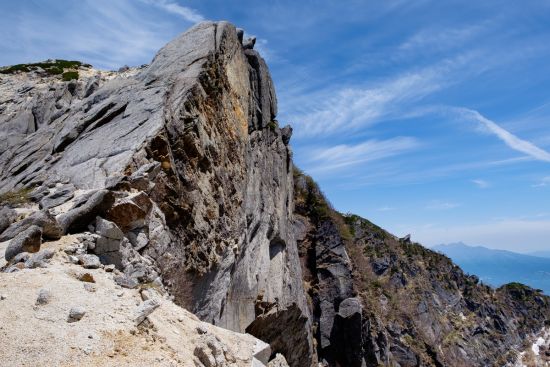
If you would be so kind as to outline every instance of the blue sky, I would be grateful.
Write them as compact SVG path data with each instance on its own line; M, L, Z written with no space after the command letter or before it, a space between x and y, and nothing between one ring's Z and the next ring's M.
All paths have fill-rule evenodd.
M268 61L278 91L280 124L292 123L295 131L292 141L295 163L316 179L337 210L359 214L400 236L411 232L413 240L429 245L459 241L496 248L525 252L550 248L550 1L443 1L429 0L401 1L234 1L162 0L14 1L0 0L3 21L0 25L0 65L56 58L79 59L105 69L148 63L161 46L194 23L204 19L229 20L258 37L257 47Z

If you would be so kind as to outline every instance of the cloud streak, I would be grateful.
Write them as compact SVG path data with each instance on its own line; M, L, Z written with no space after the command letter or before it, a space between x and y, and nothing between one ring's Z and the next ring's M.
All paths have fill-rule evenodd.
M325 135L340 129L353 130L373 124L397 112L401 104L417 101L441 88L438 71L434 69L427 69L420 72L405 74L370 88L359 88L355 87L343 88L335 92L324 91L324 95L310 98L310 100L316 101L321 100L317 105L312 106L301 114L294 114L290 119L295 122L298 135L307 136Z
M297 137L325 136L340 131L355 131L388 120L398 118L407 118L411 112L415 110L414 104L458 82L457 72L461 71L461 79L468 75L480 73L486 66L482 67L478 64L473 68L473 61L477 60L482 56L476 51L469 51L440 61L426 67L409 71L367 86L360 86L354 85L338 88L333 85L328 88L322 88L320 92L306 93L308 99L298 98L297 103L286 105L295 111L286 117L295 124Z
M420 30L409 38L397 48L401 51L425 52L428 50L443 50L459 46L477 36L486 28L486 24L479 24L460 28L455 28L439 29L433 28Z
M477 111L465 108L456 109L459 114L465 118L479 122L487 129L487 131L493 134L501 140L509 147L515 150L523 153L537 160L541 161L550 162L550 153L538 147L529 141L521 139L503 128L491 120L490 120L482 115Z
M177 2L168 0L140 0L143 2L150 5L153 5L167 12L177 15L181 17L185 20L192 23L197 23L202 21L205 19L203 15L191 8L179 5Z
M433 210L448 210L456 208L460 206L460 204L459 203L443 201L439 200L432 200L426 207L426 209Z
M420 143L415 139L411 137L397 137L392 139L382 140L370 140L354 145L343 144L325 148L315 148L311 150L306 161L307 167L307 171L311 173L324 173L336 171L363 163L382 159L394 156L419 147Z
M491 186L490 183L482 179L474 179L470 181L475 184L478 188L483 189L489 188Z
M543 187L550 186L550 176L545 176L547 177L543 177L538 183L532 185L532 187Z

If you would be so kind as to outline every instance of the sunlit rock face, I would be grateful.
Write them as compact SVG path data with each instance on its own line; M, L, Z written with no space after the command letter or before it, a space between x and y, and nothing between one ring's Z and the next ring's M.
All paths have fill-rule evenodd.
M280 129L276 120L277 104L273 83L265 62L248 41L243 42L234 26L225 22L203 22L177 37L160 50L150 65L117 73L107 73L81 67L79 79L66 82L34 72L27 75L2 75L0 133L11 138L3 140L0 158L0 192L7 192L26 187L39 187L43 196L52 195L57 183L68 185L77 193L106 189L116 193L109 209L89 213L109 219L119 226L128 240L117 247L134 246L141 256L151 260L176 301L211 323L242 332L261 314L262 307L299 315L302 321L300 365L309 365L315 357L295 238L291 227L293 212L293 185L291 152L288 144L292 129ZM116 260L121 267L126 262L123 255ZM85 213L85 221L92 222L92 216ZM25 78L25 87L21 88L21 78ZM15 100L7 97L15 93Z

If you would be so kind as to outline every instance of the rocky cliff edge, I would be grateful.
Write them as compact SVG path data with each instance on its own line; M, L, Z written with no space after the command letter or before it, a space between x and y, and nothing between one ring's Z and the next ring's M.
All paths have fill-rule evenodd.
M296 241L290 224L293 211L292 161L289 145L291 127L280 128L276 119L277 105L273 84L264 60L253 48L254 40L242 40L243 32L227 22L202 22L179 36L162 48L149 65L116 73L99 72L82 65L72 65L79 77L68 80L48 73L49 66L20 67L12 73L5 68L0 75L0 133L3 137L0 153L0 193L4 201L24 208L15 214L7 212L0 241L11 241L6 271L25 271L20 252L33 253L41 247L28 243L56 240L70 234L83 235L83 248L69 256L97 256L102 266L114 265L117 276L113 279L121 286L133 289L142 284L162 284L177 304L186 308L203 320L231 330L259 335L272 345L274 358L278 352L285 354L292 366L311 365L315 358L309 315L302 284ZM279 330L285 330L292 338L283 337Z

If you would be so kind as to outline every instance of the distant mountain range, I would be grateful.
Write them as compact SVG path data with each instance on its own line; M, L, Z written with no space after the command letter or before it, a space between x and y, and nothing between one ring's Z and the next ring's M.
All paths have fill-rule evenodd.
M550 251L536 251L528 253L528 255L539 257L550 258Z
M442 253L450 258L466 272L478 276L484 283L498 287L506 283L514 282L518 282L543 290L545 294L550 294L550 251L541 251L527 255L503 250L495 250L480 246L469 246L463 243L452 243L454 244L439 245L432 248L434 250Z

